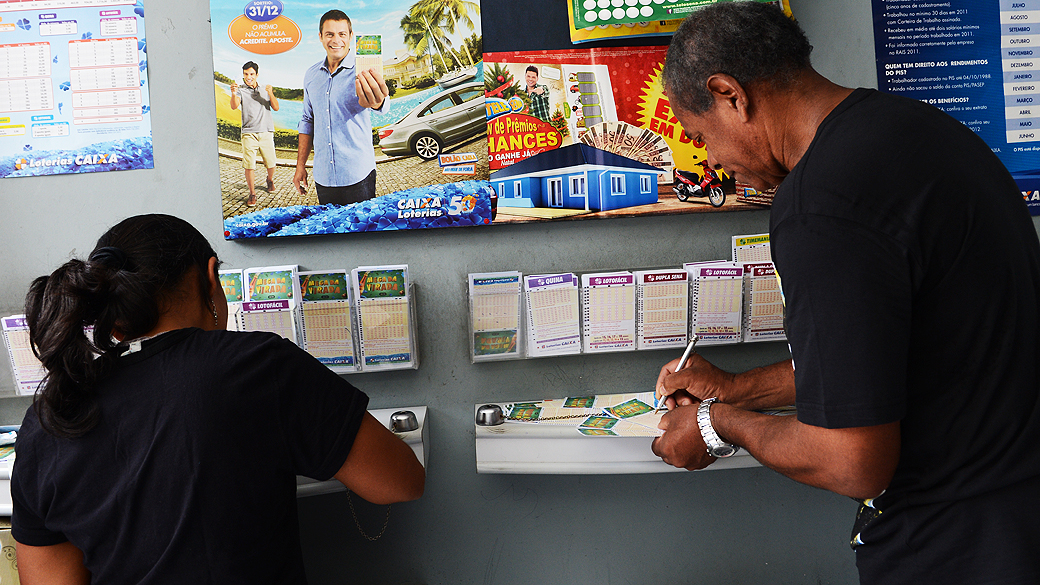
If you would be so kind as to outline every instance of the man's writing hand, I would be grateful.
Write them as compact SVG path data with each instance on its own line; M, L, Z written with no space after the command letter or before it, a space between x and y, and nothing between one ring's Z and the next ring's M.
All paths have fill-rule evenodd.
M358 98L359 105L366 108L378 109L389 94L389 89L383 79L381 70L374 68L358 72L356 80L356 91Z
M694 404L700 400L715 397L727 402L727 390L734 376L716 367L696 353L692 353L683 368L677 372L678 359L669 362L661 369L655 388L658 396L667 396L669 408Z

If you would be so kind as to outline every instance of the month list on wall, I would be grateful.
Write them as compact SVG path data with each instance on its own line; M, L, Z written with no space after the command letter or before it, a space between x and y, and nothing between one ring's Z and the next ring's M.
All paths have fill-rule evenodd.
M891 0L873 0L875 41L879 87L883 91L907 96L936 106L965 124L986 141L1016 179L1034 215L1040 214L1040 86L1040 0L1001 0L990 2L967 0L931 1Z
M147 44L144 34L143 3L129 0L4 0L0 2L0 178L147 168L153 167L147 84Z

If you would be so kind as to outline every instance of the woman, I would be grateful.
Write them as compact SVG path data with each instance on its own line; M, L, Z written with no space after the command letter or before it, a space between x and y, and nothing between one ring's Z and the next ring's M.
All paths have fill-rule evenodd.
M22 583L305 583L295 501L296 474L323 480L334 477L368 501L383 504L419 498L424 488L424 470L410 449L366 412L368 397L288 341L274 334L226 332L227 306L217 273L219 261L204 237L188 223L169 215L129 217L104 234L86 261L72 260L32 283L25 303L31 342L48 373L22 423L12 484L14 507L12 522Z

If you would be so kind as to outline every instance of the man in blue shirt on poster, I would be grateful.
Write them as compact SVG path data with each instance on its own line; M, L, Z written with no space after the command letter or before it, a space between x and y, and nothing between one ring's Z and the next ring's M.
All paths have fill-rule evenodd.
M314 152L313 167L315 186L320 204L348 205L375 197L375 159L369 108L382 112L388 102L389 90L378 68L358 72L355 68L354 38L350 18L341 10L330 10L321 17L319 28L321 41L328 58L309 68L304 77L304 97L302 117L298 127L299 141L296 169L293 182L301 194L306 193L308 176L306 162L313 146Z

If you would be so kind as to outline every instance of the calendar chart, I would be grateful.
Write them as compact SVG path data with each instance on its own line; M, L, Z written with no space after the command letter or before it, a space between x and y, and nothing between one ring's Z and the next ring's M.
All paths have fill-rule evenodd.
M0 4L0 66L0 178L153 168L153 161L143 7L131 0L4 0Z

